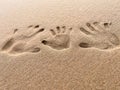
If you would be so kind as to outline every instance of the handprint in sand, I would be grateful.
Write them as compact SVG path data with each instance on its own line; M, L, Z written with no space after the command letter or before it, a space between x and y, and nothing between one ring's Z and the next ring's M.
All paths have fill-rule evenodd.
M84 41L80 42L79 46L83 48L88 48L92 47L104 50L107 49L105 50L116 48L119 44L120 46L120 41L117 35L116 37L116 34L112 33L110 29L110 26L113 24L110 22L103 22L105 23L101 22L94 22L92 23L86 23L86 30L84 27L80 27L80 31L84 34L89 37L89 43L88 41Z
M50 31L53 37L52 38L48 38L48 39L42 41L43 44L48 46L54 49L60 50L64 49L69 48L70 44L70 34L72 30L72 28L68 28L65 26L59 27L61 26L57 26L56 29L50 29Z
M20 30L19 29L15 29L13 33L14 34L10 36L12 37L10 37L6 40L5 41L3 44L2 49L1 47L1 51L11 54L15 54L13 55L20 54L26 52L36 53L40 51L40 50L39 46L35 45L31 44L33 43L29 43L34 37L35 39L35 35L36 37L40 32L44 31L44 28L43 28L38 25L31 25L26 28L24 28L25 30L21 32L19 32Z

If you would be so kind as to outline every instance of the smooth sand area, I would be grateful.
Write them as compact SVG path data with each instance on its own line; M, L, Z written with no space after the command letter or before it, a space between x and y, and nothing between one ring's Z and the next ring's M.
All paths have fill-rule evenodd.
M120 90L120 0L1 0L0 3L0 90Z

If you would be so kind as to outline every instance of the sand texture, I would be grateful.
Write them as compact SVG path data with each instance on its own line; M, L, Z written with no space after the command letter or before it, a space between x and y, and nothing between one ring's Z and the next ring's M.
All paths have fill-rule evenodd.
M120 90L120 0L2 0L0 3L0 90Z

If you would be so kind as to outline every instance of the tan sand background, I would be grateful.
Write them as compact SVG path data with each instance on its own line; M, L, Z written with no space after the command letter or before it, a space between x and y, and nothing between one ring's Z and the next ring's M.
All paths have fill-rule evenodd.
M17 55L9 55L8 53L4 53L0 52L0 90L120 90L120 53L119 46L115 49L109 51L101 50L94 48L87 49L81 48L78 45L82 39L81 39L84 35L80 32L79 27L87 22L91 21L106 22L110 21L113 23L111 29L120 39L120 0L1 0L0 3L0 46L2 47L4 41L12 35L15 28L25 31L26 26L39 24L46 29L45 32L41 33L32 43L39 44L41 49L40 53L25 53ZM60 25L65 25L69 27L73 27L70 37L71 37L70 46L69 48L62 50L56 50L48 46L41 44L41 40L50 36L49 29L58 26L62 26Z

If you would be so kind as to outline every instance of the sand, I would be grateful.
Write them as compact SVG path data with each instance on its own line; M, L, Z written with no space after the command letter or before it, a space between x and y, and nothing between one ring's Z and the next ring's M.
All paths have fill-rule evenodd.
M120 90L120 0L2 0L0 3L0 90Z

